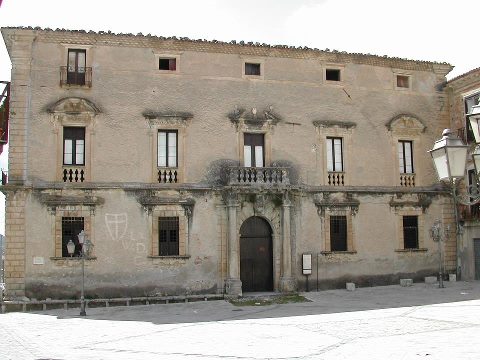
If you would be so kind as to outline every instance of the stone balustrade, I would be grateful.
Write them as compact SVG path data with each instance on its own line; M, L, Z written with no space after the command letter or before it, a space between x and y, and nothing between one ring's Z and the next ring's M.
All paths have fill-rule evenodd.
M278 185L287 185L290 183L289 176L289 168L285 167L230 167L229 185L253 185L257 184Z

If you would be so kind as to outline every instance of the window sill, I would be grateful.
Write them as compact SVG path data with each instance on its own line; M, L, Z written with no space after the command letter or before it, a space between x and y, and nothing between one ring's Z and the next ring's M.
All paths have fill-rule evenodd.
M188 255L172 255L170 256L148 256L148 258L155 259L188 259L192 256Z
M414 248L410 249L395 249L395 252L405 253L418 252L426 252L429 250L426 248Z
M71 261L78 261L82 260L82 257L50 257L50 260L55 261L60 261L64 260ZM91 257L85 257L85 260L95 260L98 258L95 256Z
M354 251L323 251L319 252L323 255L338 254L352 255L350 254L357 254L357 251L353 250Z

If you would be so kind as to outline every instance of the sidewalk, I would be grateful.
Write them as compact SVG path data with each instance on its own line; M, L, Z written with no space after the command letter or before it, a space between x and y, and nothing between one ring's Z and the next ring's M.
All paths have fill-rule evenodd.
M223 300L179 304L100 308L88 309L86 318L78 317L78 309L49 311L33 313L11 313L0 315L0 359L249 359L419 359L480 359L480 282L445 282L446 288L440 289L434 285L416 284L411 287L390 286L358 289L354 291L338 290L303 293L312 302L262 306L237 307Z

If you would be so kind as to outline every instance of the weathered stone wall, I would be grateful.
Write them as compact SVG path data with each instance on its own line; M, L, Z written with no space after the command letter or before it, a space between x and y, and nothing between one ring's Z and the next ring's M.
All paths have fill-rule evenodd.
M265 134L266 165L292 164L290 185L283 189L228 187L239 194L236 216L237 235L242 224L249 216L262 216L272 226L275 290L279 289L283 270L290 257L283 255L285 238L291 240L293 276L302 288L301 253L308 252L314 254L312 281L322 287L338 286L348 280L362 284L389 283L404 275L418 277L436 272L438 251L427 233L437 218L451 223L451 205L437 188L433 165L427 152L449 121L442 85L448 65L356 55L180 41L62 32L4 29L4 35L18 76L13 76L12 94L18 90L13 102L12 131L25 131L10 138L10 185L7 203L7 261L18 260L9 249L22 248L23 263L8 263L7 289L12 296L25 294L35 298L76 296L80 285L80 261L58 257L58 224L62 214L79 214L88 219L89 235L95 245L93 259L86 262L88 296L146 295L223 292L228 273L229 245L229 214L221 194L228 181L224 168L241 164L243 155L243 132L253 128ZM176 258L156 258L152 246L155 214L181 211L180 200L194 199L193 214L185 227L185 254ZM62 129L66 125L86 125L86 160L87 182L77 184L64 183L60 176L62 163ZM156 180L156 130L169 124L179 130L180 184L159 184ZM327 218L336 211L334 205L322 205L330 195L348 202L341 210L349 215L349 253L332 253L326 248ZM87 66L92 67L92 87L60 87L59 68L66 65L67 48L86 48ZM325 141L329 135L344 138L345 186L331 187L327 182ZM400 187L397 140L414 140L415 188ZM420 251L403 251L400 221L404 214L418 215L421 231ZM244 108L244 117L252 117L254 107L260 118L273 116L276 120L260 127L236 121L230 114ZM85 114L72 111L54 112L61 99L82 97ZM286 189L292 197L288 237L283 233L282 196ZM250 60L262 62L262 77L255 79L241 75L243 63ZM158 71L158 56L176 56L178 69L174 74ZM342 82L325 81L324 70L331 66L342 69ZM411 89L399 89L395 87L396 73L406 73L411 79ZM455 261L454 239L447 243L447 263L450 271ZM145 116L146 111L151 114L177 114L173 121ZM149 208L141 198L147 193L161 202ZM250 202L249 195L266 194L266 203ZM112 219L121 219L126 229L112 231ZM29 87L20 89L22 76L29 78ZM22 59L15 58L15 51L22 46ZM28 35L22 43L16 33Z

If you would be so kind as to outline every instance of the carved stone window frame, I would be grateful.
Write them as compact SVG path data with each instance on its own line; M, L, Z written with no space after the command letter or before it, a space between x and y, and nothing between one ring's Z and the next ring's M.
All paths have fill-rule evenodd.
M241 57L242 63L242 77L243 79L252 80L264 80L265 78L265 59L263 58L251 57ZM246 63L250 63L259 64L260 66L260 75L246 75L245 72Z
M154 264L168 264L169 259L176 258L185 261L190 257L189 251L190 235L193 218L193 212L195 201L192 199L181 199L177 198L163 197L158 193L152 193L140 197L139 202L148 215L148 223L151 242L151 246L149 258L153 259ZM158 221L159 217L178 217L179 223L179 254L171 256L159 256L159 234ZM167 262L161 262L166 259Z
M397 241L396 245L395 252L424 252L428 250L425 246L425 216L421 208L410 206L401 207L395 208L396 220L396 237ZM418 248L409 249L405 249L404 245L403 216L416 216L418 220Z
M422 168L416 162L424 156L423 150L424 148L423 144L424 138L423 134L427 128L422 121L416 116L409 114L401 114L392 118L386 125L387 129L390 135L392 152L392 164L394 164L395 168L392 172L394 175L393 184L398 186L402 184L400 178L402 174L400 171L400 166L398 154L398 143L401 141L411 141L413 149L413 168L415 172L407 175L415 177L415 186L421 185L419 182L421 175Z
M69 50L85 50L86 55L85 62L85 68L92 68L93 61L94 55L94 47L91 45L84 44L62 43L61 46L62 46L61 61L61 66L68 66L68 58ZM90 89L92 87L85 85L66 84L64 87L69 88L80 88L86 90Z
M321 223L321 229L324 230L319 232L324 234L322 254L339 253L352 254L356 254L356 232L355 217L358 211L360 202L357 200L352 198L348 195L342 194L343 199L336 199L328 194L324 194L322 199L317 199L314 201ZM345 216L347 223L347 251L331 251L330 222L330 216Z
M332 63L325 63L323 66L323 80L324 84L328 85L339 86L344 86L345 84L344 77L345 79L345 66L344 64ZM338 81L331 80L327 80L327 70L338 70L340 73L340 80Z
M394 90L401 91L412 91L413 87L413 77L412 72L404 70L396 69L394 70L393 71L393 86ZM403 76L408 78L408 87L399 87L397 83L397 80L398 76Z
M147 110L142 113L148 125L148 132L150 140L151 156L151 183L158 183L158 173L160 169L165 169L157 166L157 155L158 137L157 135L159 130L172 130L177 131L177 165L176 169L178 173L177 178L177 183L181 183L185 182L185 151L186 145L187 129L193 117L193 114L186 112L172 112L168 111L162 112L151 111Z
M180 61L182 53L166 52L157 52L154 54L155 58L155 65L154 67L156 74L165 75L179 75L181 74L181 70ZM170 70L163 70L159 69L159 60L161 59L164 58L175 59L175 69L174 71Z
M63 182L63 129L66 127L85 127L85 165L76 167L85 169L85 182L92 181L91 163L93 158L94 146L95 125L97 120L97 116L100 112L99 108L90 101L84 98L74 97L70 97L61 99L47 108L47 112L51 114L51 122L55 138L56 150L56 173L55 180L59 182Z
M356 127L356 123L347 121L321 120L316 120L312 122L315 127L320 150L322 155L320 157L321 163L321 167L323 174L322 178L324 182L323 185L328 185L328 177L329 173L327 167L327 138L342 138L343 174L343 178L344 186L350 185L351 181L349 171L350 159L353 159L353 140L354 130Z

